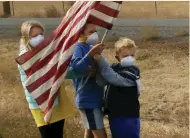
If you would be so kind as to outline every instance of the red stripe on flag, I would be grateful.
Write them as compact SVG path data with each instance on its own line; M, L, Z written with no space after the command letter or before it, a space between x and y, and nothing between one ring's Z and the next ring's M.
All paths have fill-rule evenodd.
M31 93L39 87L48 80L55 74L55 71L57 68L58 63L56 64L43 76L38 79L32 83L30 85L26 86L28 91Z
M95 24L102 27L106 28L110 30L112 28L113 24L108 23L92 15L90 15L88 19L88 21L93 22L93 24Z
M43 104L48 98L50 93L51 88L46 91L41 95L37 98L35 99L38 104L39 105Z
M58 96L59 88L58 90L48 101L48 107L45 109L44 114L48 114L47 113L52 107L57 96Z
M120 13L119 12L118 10L115 10L104 5L100 4L97 6L98 7L94 9L105 14L112 17L118 17L116 16Z

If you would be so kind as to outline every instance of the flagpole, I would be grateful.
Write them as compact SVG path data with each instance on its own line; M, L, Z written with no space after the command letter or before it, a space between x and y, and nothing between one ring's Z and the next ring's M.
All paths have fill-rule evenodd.
M108 32L108 29L106 29L106 30L101 41L101 43L102 45ZM118 4L117 11L119 9L119 5ZM112 24L114 19L114 17L112 20Z
M102 45L108 32L108 30L107 28L102 38L101 43Z

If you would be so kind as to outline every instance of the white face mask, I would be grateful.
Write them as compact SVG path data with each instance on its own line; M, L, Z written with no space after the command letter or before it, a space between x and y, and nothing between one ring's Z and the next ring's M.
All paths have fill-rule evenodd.
M121 62L121 66L129 66L134 65L135 59L133 56L128 56L123 58L122 57L120 64Z
M43 35L39 35L35 37L34 37L29 40L29 42L32 47L36 47L38 44L44 40L44 36Z
M99 37L97 33L98 32L95 32L89 36L86 41L87 44L90 45L94 45L99 41Z

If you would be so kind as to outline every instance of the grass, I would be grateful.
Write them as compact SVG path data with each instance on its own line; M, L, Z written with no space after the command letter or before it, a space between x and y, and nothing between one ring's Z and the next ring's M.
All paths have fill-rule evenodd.
M152 40L156 40L160 39L160 31L158 30L159 29L154 26L148 25L143 27L140 29L140 35L142 39L142 40L147 41Z
M44 9L46 17L60 17L61 15L61 14L54 5L50 5L52 6L45 6Z
M189 35L189 30L182 28L180 28L176 33L175 31L175 36L180 37L190 36Z
M189 18L189 3L188 1L184 2L180 1L157 1L157 10L158 12L156 16L155 3L154 1L148 2L149 1L142 2L138 1L126 1L128 2L123 2L119 16L119 17L132 18ZM56 8L56 12L51 10L47 12L52 12L54 16L53 17L62 16L64 15L66 10L68 10L72 3L68 1L64 2L65 11L64 9L63 11L63 6L61 1L55 1L57 2L51 1L45 1L47 2L39 1L30 1L26 2L16 1L14 3L15 14L14 17L39 17L40 14L40 17L52 17L52 16L47 16L44 12L44 7L51 7L52 5ZM0 2L0 14L2 14L3 13L2 2ZM54 14L58 12L59 14Z
M138 50L136 55L137 63L141 70L141 94L140 98L141 108L141 138L187 138L189 130L188 128L189 124L188 122L189 112L188 80L189 70L188 61L189 53L187 40L181 39L179 40L169 40L147 41L137 40L136 43L138 47ZM19 74L17 70L17 66L14 59L18 53L18 40L14 39L2 39L0 42L0 100L0 138L13 138L17 137L22 138L39 138L39 133L29 110L20 82ZM79 138L83 137L83 129L80 122L79 113L75 116L66 120L65 130L65 138ZM113 41L108 43L106 48L103 54L110 63L115 62L114 56ZM72 83L68 80L66 89L70 97L73 99L73 92Z
M189 7L188 9L189 2L171 1L157 1L157 14L156 16L155 3L154 1L149 2L147 1L142 2L138 1L139 2L133 1L129 1L123 3L120 13L120 17L138 18L189 18Z

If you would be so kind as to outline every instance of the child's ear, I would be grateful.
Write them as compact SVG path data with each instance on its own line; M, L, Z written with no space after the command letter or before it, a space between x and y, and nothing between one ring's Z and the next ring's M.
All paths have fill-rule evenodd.
M116 54L115 57L118 61L119 62L120 62L119 58Z

